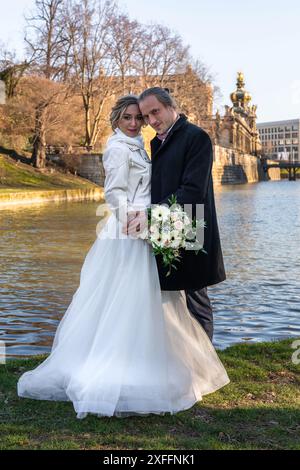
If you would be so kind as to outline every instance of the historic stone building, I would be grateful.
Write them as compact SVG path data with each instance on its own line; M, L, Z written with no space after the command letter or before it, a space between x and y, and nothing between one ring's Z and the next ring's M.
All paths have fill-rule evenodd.
M186 114L190 120L207 131L212 139L214 152L213 178L216 185L255 182L266 178L260 161L261 147L260 137L256 124L256 105L251 105L251 96L245 89L244 76L240 71L237 75L236 90L230 96L233 106L225 106L225 113L223 117L218 112L213 115L213 86L209 83L203 82L190 66L183 73L163 77L148 77L147 87L154 86L161 86L169 89L176 100L180 111ZM92 180L100 185L104 184L104 174L101 155L95 155L80 154L77 168L79 174ZM146 87L141 77L127 77L124 93L139 93ZM148 127L143 133L145 138L146 148L149 152L149 141L155 133ZM280 179L280 170L274 169L269 171L269 177L273 179ZM108 127L102 134L104 142L111 131ZM118 97L120 92L111 98L113 102ZM97 158L99 158L99 168L97 168ZM60 156L64 159L69 156Z
M251 95L245 89L244 74L238 71L237 78L236 89L230 96L232 102L232 106L225 105L225 113L222 118L218 111L207 127L207 129L215 145L217 145L244 153L259 156L261 151L261 144L258 130L256 124L256 105L251 105Z
M179 109L187 115L190 121L198 125L207 131L212 139L214 152L213 178L216 185L255 182L265 178L260 162L261 144L259 133L256 124L256 112L257 106L251 103L251 95L245 89L244 74L238 71L237 77L236 88L230 95L232 106L225 106L225 113L222 117L219 112L213 115L213 88L211 84L202 82L189 66L184 73L167 77L164 86L168 87L178 103ZM270 178L279 179L280 175L278 170L271 170Z
M232 102L232 106L225 105L225 113L222 117L219 112L206 121L203 126L211 136L214 148L213 180L216 185L255 182L266 178L267 177L263 172L260 159L261 149L261 143L259 133L256 124L256 105L251 104L251 96L245 88L244 76L242 72L238 72L237 77L236 90L231 93L230 98ZM280 172L271 170L269 177L273 179L280 179Z

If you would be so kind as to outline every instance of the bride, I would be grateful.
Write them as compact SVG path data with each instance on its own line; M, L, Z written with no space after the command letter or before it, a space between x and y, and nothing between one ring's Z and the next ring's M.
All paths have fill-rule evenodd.
M83 419L88 413L100 416L119 416L174 413L190 408L205 395L214 392L229 383L229 378L210 341L204 330L188 311L184 291L161 291L156 262L152 249L145 239L132 237L123 230L128 218L133 217L136 211L150 206L151 161L145 152L143 140L140 133L143 121L136 96L129 95L119 99L113 108L110 116L113 132L107 143L103 158L105 173L105 197L111 213L86 256L80 274L80 283L56 331L50 355L35 369L24 373L18 380L18 396L42 400L60 400L72 402L78 419Z

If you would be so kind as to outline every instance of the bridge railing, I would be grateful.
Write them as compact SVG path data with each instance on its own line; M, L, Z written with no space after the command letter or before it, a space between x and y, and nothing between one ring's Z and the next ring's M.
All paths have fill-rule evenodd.
M291 164L295 163L296 164L300 163L300 160L296 160L282 159L272 159L274 158L270 159L268 157L268 160L272 160L272 162L278 163L282 163L286 164L290 163Z
M278 159L277 157L273 157L272 155L263 155L262 154L261 159L266 160L274 161L276 163L281 163L279 162L286 163L300 163L300 161L298 158L297 160L293 158Z

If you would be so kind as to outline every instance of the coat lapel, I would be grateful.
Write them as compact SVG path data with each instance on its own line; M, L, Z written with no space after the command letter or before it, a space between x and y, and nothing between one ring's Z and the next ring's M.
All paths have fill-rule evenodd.
M150 142L151 146L151 159L155 158L160 151L165 148L165 147L168 143L170 140L172 135L177 131L186 123L187 119L187 118L184 114L180 114L180 117L171 130L168 134L166 138L163 143L155 136Z

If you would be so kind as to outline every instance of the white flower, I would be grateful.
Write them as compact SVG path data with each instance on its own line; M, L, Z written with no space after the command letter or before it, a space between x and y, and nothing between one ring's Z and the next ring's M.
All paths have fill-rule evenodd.
M175 222L182 219L182 215L178 212L171 212L170 217L171 217L171 221L174 222Z
M182 230L183 230L184 226L185 225L181 222L183 221L177 220L174 224L174 228L179 231Z
M155 240L156 239L161 238L161 234L160 231L152 227L151 226L149 233L149 234L151 238L151 239Z
M162 232L162 246L164 246L168 247L170 244L170 231L168 230L169 231Z
M165 245L162 244L164 243L163 240L162 235L158 232L160 231L156 231L156 232L150 234L150 239L151 243L155 243L157 245L161 247Z
M157 235L160 231L159 230L159 226L155 224L151 224L149 231L150 231L150 234L156 234L157 232Z
M168 207L162 205L158 205L151 209L151 218L152 218L164 221L168 220L170 217L170 211Z
M183 242L182 234L179 233L175 231L172 231L170 234L170 247L175 248L175 249L181 247Z

